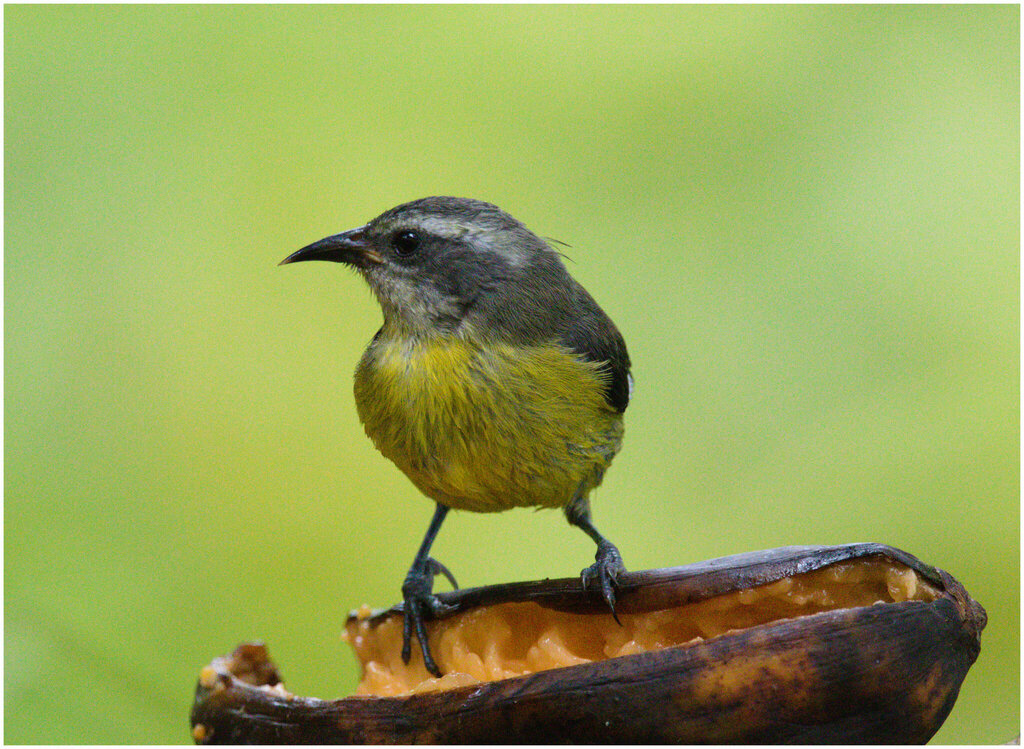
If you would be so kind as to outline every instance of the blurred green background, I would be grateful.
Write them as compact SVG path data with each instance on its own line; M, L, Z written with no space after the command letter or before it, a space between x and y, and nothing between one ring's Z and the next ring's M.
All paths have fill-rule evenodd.
M392 604L433 508L365 439L352 404L351 373L381 314L360 280L337 266L275 264L304 243L359 224L399 202L431 194L470 195L500 204L540 234L570 243L571 270L617 322L630 346L637 383L624 449L594 498L595 520L637 570L776 546L874 540L902 547L956 575L991 614L981 653L938 740L1003 743L1019 732L1019 10L1017 6L175 7L6 6L5 17L5 739L9 742L184 742L197 669L246 638L264 638L296 693L335 698L354 688L357 667L338 635L350 607ZM434 550L465 586L574 574L593 559L593 544L553 512L516 511L500 515L452 514Z

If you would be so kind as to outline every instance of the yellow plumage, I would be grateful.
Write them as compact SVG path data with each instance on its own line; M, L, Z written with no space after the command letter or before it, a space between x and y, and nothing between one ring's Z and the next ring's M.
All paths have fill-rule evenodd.
M355 374L355 398L360 419L377 448L404 471L423 493L448 507L488 513L523 506L560 507L596 488L620 445L623 432L622 415L609 406L602 394L605 375L599 364L586 361L559 345L519 346L493 341L482 344L460 337L415 338L389 333L386 326L365 352Z

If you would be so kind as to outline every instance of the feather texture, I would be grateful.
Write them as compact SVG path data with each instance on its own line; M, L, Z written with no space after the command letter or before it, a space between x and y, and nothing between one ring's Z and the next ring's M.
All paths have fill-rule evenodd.
M567 347L555 344L516 346L493 341L484 346L461 337L418 339L389 335L385 327L372 342L359 363L354 380L358 414L370 439L428 496L449 507L484 512L499 511L519 506L559 507L589 493L598 484L621 444L623 431L622 415L603 397L609 376L603 364L587 360Z

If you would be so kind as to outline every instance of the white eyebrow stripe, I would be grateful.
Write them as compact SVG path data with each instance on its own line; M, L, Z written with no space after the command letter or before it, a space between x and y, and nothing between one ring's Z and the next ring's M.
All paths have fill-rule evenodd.
M460 238L473 231L477 228L467 223L456 222L450 219L445 219L434 217L424 217L419 219L416 223L418 227L427 232L439 236L449 238Z

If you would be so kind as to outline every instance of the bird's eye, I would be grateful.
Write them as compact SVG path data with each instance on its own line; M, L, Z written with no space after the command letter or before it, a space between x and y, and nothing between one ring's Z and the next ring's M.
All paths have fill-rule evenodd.
M417 252L422 242L420 234L413 230L400 230L393 236L393 243L396 253L401 257L409 257Z

